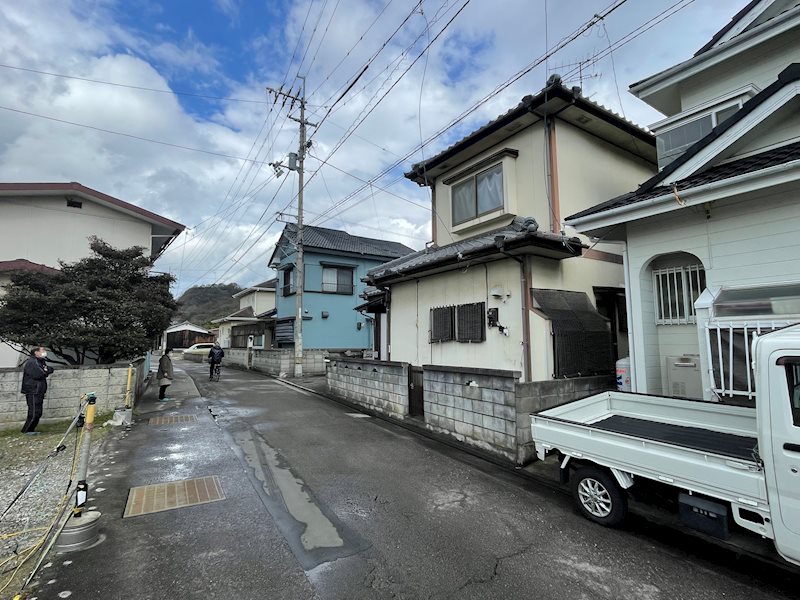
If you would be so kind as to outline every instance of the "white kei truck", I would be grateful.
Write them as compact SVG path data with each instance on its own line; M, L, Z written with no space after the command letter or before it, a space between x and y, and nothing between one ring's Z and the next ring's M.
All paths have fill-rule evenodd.
M610 391L531 414L531 428L538 458L543 461L549 453L559 453L562 482L569 482L579 511L588 519L604 525L617 525L628 511L628 495L639 487L657 491L658 497L671 496L684 524L718 538L728 538L731 523L771 540L782 559L800 566L800 324L759 336L751 345L757 394L754 408L719 403Z

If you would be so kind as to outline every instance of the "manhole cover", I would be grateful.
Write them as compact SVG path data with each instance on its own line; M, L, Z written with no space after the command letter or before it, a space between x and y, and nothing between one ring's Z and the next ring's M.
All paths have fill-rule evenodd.
M149 419L149 425L167 425L189 423L197 422L197 417L193 415L180 415L176 416L156 417Z
M225 496L223 492L217 476L208 476L200 478L155 484L131 488L129 494L123 518L131 517L217 501L224 500Z

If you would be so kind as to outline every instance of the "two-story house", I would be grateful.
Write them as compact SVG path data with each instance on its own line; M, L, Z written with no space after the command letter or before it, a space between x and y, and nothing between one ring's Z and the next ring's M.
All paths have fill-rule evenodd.
M0 296L4 293L2 285L8 283L10 271L19 270L50 270L59 268L59 260L69 263L90 256L89 237L96 236L115 247L122 248L142 245L154 261L184 229L183 225L135 205L71 181L71 183L0 183ZM16 366L20 355L5 344L0 344L0 367Z
M249 343L255 349L269 348L273 345L274 318L276 311L276 304L275 299L277 278L272 279L250 286L231 296L239 300L239 310L227 316L212 321L218 328L217 340L223 348L247 348Z
M303 304L303 348L341 351L352 350L359 351L372 347L374 321L353 310L362 302L359 297L366 287L362 280L371 268L415 251L400 243L351 235L344 231L312 226L303 226L304 281ZM297 225L287 223L268 264L278 272L274 337L274 347L289 347L294 345L294 323L296 316L295 294L297 249Z
M567 222L583 233L625 245L625 278L629 288L629 302L632 388L636 392L685 396L695 398L753 401L756 392L750 369L749 345L756 334L800 320L800 44L800 6L796 1L766 0L751 2L690 59L631 86L631 92L667 116L652 127L657 137L660 172L630 192L568 217Z
M523 382L612 373L615 357L627 355L622 257L617 247L564 234L560 216L592 205L606 194L614 194L655 173L655 140L652 134L583 96L579 88L565 88L556 75L538 95L524 97L518 105L436 155L414 166L405 177L431 190L433 243L423 250L370 270L367 283L387 292L382 307L373 299L367 303L387 314L386 357L420 367L427 364L520 371Z

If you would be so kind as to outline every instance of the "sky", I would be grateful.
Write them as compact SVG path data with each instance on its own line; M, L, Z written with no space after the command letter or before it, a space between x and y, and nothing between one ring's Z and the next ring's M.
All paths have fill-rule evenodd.
M176 275L175 294L195 285L235 282L247 286L273 276L267 263L285 222L296 216L297 174L286 170L278 177L268 162L285 162L298 145L298 104L268 95L267 87L297 95L304 77L311 145L305 165L305 223L346 230L354 235L390 239L419 250L430 238L430 192L401 177L412 163L431 156L518 103L524 95L538 92L552 73L561 74L568 85L582 85L584 95L645 126L664 117L629 93L628 85L689 58L746 4L746 0L629 0L550 57L541 61L547 51L616 2L607 0L273 0L28 0L0 5L0 182L75 181L185 224L187 229L156 263L156 270ZM676 12L598 61L592 58L672 6ZM510 85L500 85L538 60L540 64ZM451 128L447 125L467 111L468 115Z

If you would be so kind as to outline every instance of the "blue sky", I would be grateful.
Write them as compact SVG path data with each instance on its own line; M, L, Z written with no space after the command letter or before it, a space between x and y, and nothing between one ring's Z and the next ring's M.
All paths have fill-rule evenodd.
M288 110L266 104L265 87L279 87L288 72L285 89L298 90L297 74L307 76L311 119L318 119L371 59L368 69L313 135L314 145L307 169L315 175L306 193L309 222L367 236L387 237L419 249L430 238L429 194L399 175L423 154L416 146L556 42L611 4L611 0L472 0L412 69L405 70L456 12L465 0L170 0L31 0L0 5L0 64L134 86L256 101L213 100L79 81L0 67L0 106L41 115L36 117L0 109L0 181L77 181L187 224L190 229L156 265L178 276L177 293L190 285L234 281L244 285L270 277L266 262L282 227L274 214L285 207L291 213L297 178L291 175L277 180L264 162L283 160L296 146L297 126L286 118ZM582 85L585 95L645 125L663 117L627 92L629 84L686 59L746 4L746 0L682 0L682 9L615 52L613 65L608 57L585 68L583 80L572 76L568 83ZM629 1L562 51L487 102L423 150L427 157L516 104L522 96L539 91L550 73L565 73L674 4L676 0ZM184 150L47 120L45 116L206 151ZM411 156L375 182L379 188L356 191L410 151ZM352 195L350 199L325 219L316 216ZM346 129L360 122L354 133L338 148ZM331 166L322 166L317 158L330 159Z

